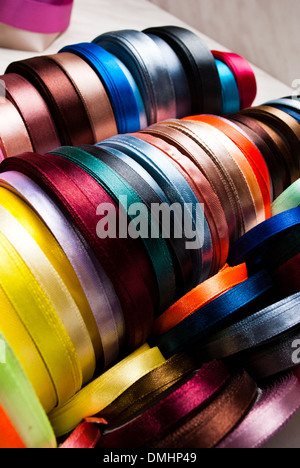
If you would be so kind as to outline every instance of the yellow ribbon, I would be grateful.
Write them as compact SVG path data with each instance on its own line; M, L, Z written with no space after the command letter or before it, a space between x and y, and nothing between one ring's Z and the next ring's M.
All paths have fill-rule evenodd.
M82 386L82 372L77 353L69 336L47 296L37 281L35 277L4 235L0 231L0 285L34 341L41 354L51 376L56 390L58 402L63 403L73 396Z
M6 338L23 368L35 391L45 411L48 412L55 407L57 400L56 394L52 380L40 354L31 338L14 309L0 287L0 330Z
M55 433L58 437L66 434L73 430L84 418L94 416L109 405L131 386L137 381L147 374L163 364L165 360L158 348L151 348L146 344L140 348L89 384L68 401L65 405L57 408L49 413L49 418Z
M0 187L0 202L3 207L12 214L15 218L31 236L39 246L54 268L62 279L73 298L84 320L93 344L97 361L102 357L102 347L101 340L96 322L85 294L78 278L69 260L51 232L40 218L28 204L20 197L6 188Z
M83 383L89 382L93 377L96 365L94 351L91 340L79 310L68 290L60 277L48 260L39 247L28 233L8 211L0 205L0 230L21 257L33 274L48 298L70 337L73 343L81 365L83 379Z

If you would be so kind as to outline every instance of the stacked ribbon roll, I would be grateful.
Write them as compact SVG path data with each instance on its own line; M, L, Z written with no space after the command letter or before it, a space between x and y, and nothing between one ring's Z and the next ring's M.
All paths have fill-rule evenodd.
M121 31L104 34L91 43L69 46L55 56L37 58L12 64L3 78L8 90L3 113L2 150L5 157L0 166L0 301L4 312L0 318L0 446L27 447L186 448L260 446L274 434L300 406L297 346L299 293L300 100L289 97L250 108L256 93L254 74L245 61L236 55L209 51L195 35L179 28L165 27L143 31ZM18 138L12 138L9 115L15 118ZM277 418L264 425L264 414L271 414L279 408Z
M0 121L1 125L0 147L3 158L29 151L43 153L64 145L94 144L113 135L138 131L156 122L170 118L181 118L187 115L205 112L220 114L236 112L252 104L256 96L256 82L254 74L248 62L238 55L220 52L211 52L198 36L186 29L170 26L143 31L125 30L112 32L101 35L91 43L80 43L65 47L56 54L36 57L10 64L0 81L1 87ZM45 3L42 7L51 7Z

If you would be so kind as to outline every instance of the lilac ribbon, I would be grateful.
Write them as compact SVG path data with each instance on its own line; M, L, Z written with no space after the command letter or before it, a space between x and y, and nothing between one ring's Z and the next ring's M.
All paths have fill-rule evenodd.
M59 33L64 31L69 27L73 4L73 0L1 0L0 5L0 22L4 23L10 26L20 29L33 32L47 34Z
M300 407L300 392L299 369L280 379L271 386L262 390L260 398L252 410L233 433L220 444L217 448L248 448L260 448L278 432L289 420Z

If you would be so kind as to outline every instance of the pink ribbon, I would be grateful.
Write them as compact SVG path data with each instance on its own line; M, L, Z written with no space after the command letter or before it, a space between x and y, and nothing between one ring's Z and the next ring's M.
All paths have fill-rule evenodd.
M0 22L16 28L33 32L48 34L59 33L65 31L69 26L73 4L73 0L1 0L0 5Z
M217 448L244 448L242 449L260 448L278 432L289 420L300 407L300 381L299 383L300 371L298 367L294 372L280 379L268 388L263 389L260 399L248 415L232 434L221 443Z

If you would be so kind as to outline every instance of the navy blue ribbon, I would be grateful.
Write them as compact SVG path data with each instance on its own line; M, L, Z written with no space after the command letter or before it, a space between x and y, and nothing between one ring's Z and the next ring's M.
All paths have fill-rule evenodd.
M163 355L167 358L177 353L190 350L192 352L201 347L201 341L217 331L230 321L233 322L238 319L244 314L259 310L269 302L270 298L269 296L273 289L273 283L271 278L268 273L262 271L232 289L197 311L185 319L180 323L166 333L155 339L154 344L159 347Z

